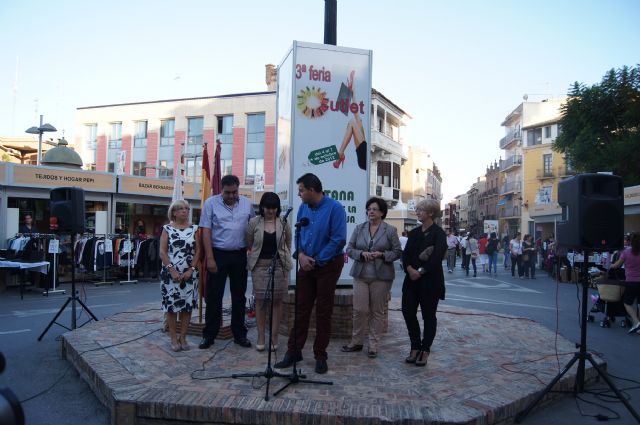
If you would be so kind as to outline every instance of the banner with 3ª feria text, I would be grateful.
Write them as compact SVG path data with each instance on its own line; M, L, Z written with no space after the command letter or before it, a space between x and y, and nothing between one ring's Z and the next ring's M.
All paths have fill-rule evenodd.
M347 217L347 240L357 224L366 220L365 204L370 190L369 177L371 142L370 136L372 51L311 43L295 42L278 69L278 77L276 174L275 191L280 195L283 205L295 207L291 217L295 217L301 202L297 194L296 180L305 173L315 173L321 180L325 194L337 200L344 206ZM352 263L347 263L341 277L347 277Z

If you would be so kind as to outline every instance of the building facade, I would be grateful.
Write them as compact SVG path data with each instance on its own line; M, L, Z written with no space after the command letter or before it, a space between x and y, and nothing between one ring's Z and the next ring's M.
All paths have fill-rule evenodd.
M394 206L401 202L401 189L403 182L401 170L408 157L403 150L403 128L412 117L377 90L372 89L371 104L372 104L371 119L372 126L371 131L372 142L371 147L371 169L370 194L385 199L390 206Z
M426 199L434 199L438 201L442 200L442 195L441 190L442 180L439 170L433 160L430 153L424 148L407 145L403 146L407 160L402 168L402 200L409 205L414 205L421 200Z
M563 154L553 151L552 144L559 133L559 117L552 120L533 124L522 128L526 142L523 150L524 158L523 216L523 232L531 234L536 238L544 239L555 236L555 223L561 219L561 209L558 203L558 183L565 178L575 173Z
M560 107L563 99L549 99L539 102L530 102L526 101L516 107L504 120L501 125L505 128L505 135L499 142L500 149L504 149L504 159L500 163L500 170L502 174L502 181L499 191L498 212L500 233L512 235L517 232L527 232L530 219L527 209L523 209L525 201L523 191L525 180L523 165L523 148L529 145L533 146L542 143L542 136L532 132L524 135L523 128L528 128L537 123L541 123L556 119L560 116ZM526 177L531 180L531 175ZM523 137L533 138L530 140Z

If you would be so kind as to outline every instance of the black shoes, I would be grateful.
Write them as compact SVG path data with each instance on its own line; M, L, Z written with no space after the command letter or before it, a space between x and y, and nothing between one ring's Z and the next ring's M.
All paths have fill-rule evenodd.
M298 362L303 360L302 354L300 353L299 353L295 356L292 355L287 351L284 356L282 360L274 365L274 368L278 369L282 369L287 368L292 366L294 362Z
M319 374L323 374L327 373L328 369L328 367L327 363L325 359L316 359L316 361L315 372Z
M245 337L241 337L243 338L238 338L234 339L234 343L243 347L247 348L251 347L251 342Z
M363 349L363 345L359 344L355 345L343 345L341 349L342 352L353 352L362 351Z
M199 349L207 349L214 344L214 339L212 338L203 337L199 344Z

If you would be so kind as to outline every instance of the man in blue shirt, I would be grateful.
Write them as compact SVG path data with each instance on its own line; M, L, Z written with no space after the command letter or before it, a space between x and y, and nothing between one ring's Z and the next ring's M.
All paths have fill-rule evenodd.
M231 328L235 343L244 347L250 347L251 343L247 338L247 329L244 323L247 282L246 232L249 220L255 215L251 201L245 197L238 195L239 179L233 175L226 175L221 180L221 194L212 196L205 201L199 224L202 229L202 241L208 274L205 296L206 305L203 337L199 345L199 349L207 349L213 344L222 322L222 304L226 280L229 276L232 305Z
M335 289L344 264L344 256L343 249L346 243L346 214L342 205L337 201L324 195L321 181L314 174L308 173L297 179L298 193L303 202L297 214L297 223L308 220L308 225L300 226L299 246L295 246L300 268L297 272L296 286L297 294L296 334L291 330L288 342L288 349L283 359L274 366L278 368L286 368L291 366L293 362L302 360L301 352L306 342L311 312L315 301L316 309L316 336L313 349L316 362L315 373L326 373L328 369L326 349L329 343Z

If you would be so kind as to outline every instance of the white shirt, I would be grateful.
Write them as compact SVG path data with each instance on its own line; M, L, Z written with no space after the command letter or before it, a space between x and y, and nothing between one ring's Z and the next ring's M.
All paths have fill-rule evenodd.
M515 239L510 240L510 246L511 254L516 255L521 255L522 253L522 242Z

